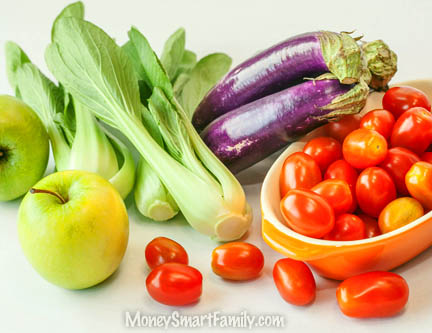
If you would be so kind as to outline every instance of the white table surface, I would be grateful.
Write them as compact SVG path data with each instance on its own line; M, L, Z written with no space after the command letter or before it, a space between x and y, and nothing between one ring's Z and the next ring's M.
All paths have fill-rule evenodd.
M131 199L127 200L130 216L130 237L128 249L119 270L110 278L99 286L81 291L68 291L49 284L38 275L24 258L17 239L16 220L20 200L0 204L0 332L115 332L130 331L124 325L124 312L139 310L143 313L168 314L177 309L181 314L203 314L215 311L226 313L238 313L245 310L252 314L272 313L285 316L285 331L356 332L378 332L425 331L432 323L432 261L430 249L397 270L410 284L410 299L404 312L397 317L383 320L355 320L344 317L336 306L335 291L337 282L317 277L317 299L311 307L299 308L285 303L278 294L271 278L272 265L282 256L269 248L260 236L260 221L259 196L261 182L272 160L268 159L257 166L239 175L255 215L247 240L259 246L265 254L266 264L262 276L254 281L242 283L225 282L213 274L210 268L210 254L216 243L194 231L181 217L166 223L150 222L138 214ZM337 31L356 30L368 40L384 39L399 55L399 70L393 82L419 78L432 77L432 43L430 19L432 1L295 1L145 1L88 1L86 5L87 18L101 26L120 42L124 42L128 28L134 24L148 37L155 50L159 51L168 35L181 25L187 30L187 47L195 51L201 56L214 51L228 52L236 63L289 36L308 31L323 29ZM193 306L175 309L158 304L149 297L145 288L145 278L148 273L143 252L147 243L156 236L166 236L179 241L188 251L191 264L200 270L204 277L203 293L200 302ZM50 0L29 1L19 0L10 1L2 0L0 6L0 93L11 93L4 71L3 45L6 40L13 40L20 44L36 64L44 70L43 54L50 37L50 29L53 19L68 1ZM52 162L48 171L53 171Z

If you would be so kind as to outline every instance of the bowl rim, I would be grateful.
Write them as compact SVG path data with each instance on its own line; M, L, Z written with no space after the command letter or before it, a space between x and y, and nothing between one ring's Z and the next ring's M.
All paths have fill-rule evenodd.
M413 221L402 227L381 235L365 239L349 241L337 241L327 240L309 237L296 232L280 221L271 207L270 200L266 194L269 190L270 184L274 176L279 178L281 168L284 161L289 155L297 151L301 151L306 142L313 138L320 136L323 128L319 127L288 146L274 162L268 171L265 177L261 188L260 201L262 214L262 218L268 221L278 230L286 235L308 244L322 246L333 247L348 247L361 245L365 245L378 242L395 237L408 231L429 220L432 216L432 210L425 214L417 220ZM432 86L432 77L425 79L405 81L391 86L412 85L416 86L420 82L426 82ZM374 91L372 94L383 94ZM361 112L365 111L364 108ZM365 112L373 110L371 109Z

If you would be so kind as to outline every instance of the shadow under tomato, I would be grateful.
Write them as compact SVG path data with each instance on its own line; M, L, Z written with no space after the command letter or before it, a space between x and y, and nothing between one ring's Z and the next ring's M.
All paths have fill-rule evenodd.
M357 318L351 317L344 315L340 310L340 315L352 322L358 323L362 323L366 325L370 324L373 325L379 324L381 325L385 323L383 322L390 322L395 319L401 317L405 314L406 310L406 308L404 308L398 313L392 316L388 317L382 317L362 318Z

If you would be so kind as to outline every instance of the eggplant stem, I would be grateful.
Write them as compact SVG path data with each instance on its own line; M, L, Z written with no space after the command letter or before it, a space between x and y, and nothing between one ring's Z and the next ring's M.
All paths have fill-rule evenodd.
M354 33L355 31L356 33L356 29L355 29L351 31L342 31L339 33L344 34L348 34L349 35Z
M59 194L55 192L47 190L41 189L39 189L31 188L30 191L31 194L48 194L52 195L56 197L60 200L62 204L66 204L67 201Z

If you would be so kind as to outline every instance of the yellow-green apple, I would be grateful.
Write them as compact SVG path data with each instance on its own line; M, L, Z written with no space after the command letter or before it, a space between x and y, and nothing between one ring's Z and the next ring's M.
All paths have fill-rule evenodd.
M24 198L19 209L18 222L18 232L21 245L26 257L39 274L47 280L59 286L69 289L83 289L97 284L109 277L119 266L127 247L129 231L128 216L123 200L117 191L107 180L96 174L84 171L70 170L52 174L39 181Z
M41 179L46 169L49 155L49 140L45 129L41 121L31 108L19 100L11 96L1 94L0 99L0 201L6 201L15 199L21 196L29 190L31 186Z

